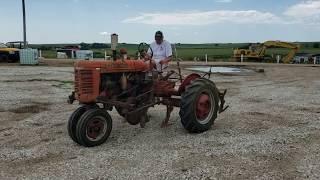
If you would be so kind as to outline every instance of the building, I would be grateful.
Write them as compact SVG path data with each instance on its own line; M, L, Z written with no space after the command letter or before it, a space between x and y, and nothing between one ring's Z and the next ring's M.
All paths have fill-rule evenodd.
M294 58L293 61L294 64L309 63L312 58L312 54L308 53L297 53Z
M316 64L320 64L320 54L314 54L313 56L312 54L313 61L312 62ZM314 61L315 59L315 63Z
M79 46L66 46L66 47L59 49L57 49L57 58L60 59L87 59L85 60L93 59L93 51L89 50L80 50Z

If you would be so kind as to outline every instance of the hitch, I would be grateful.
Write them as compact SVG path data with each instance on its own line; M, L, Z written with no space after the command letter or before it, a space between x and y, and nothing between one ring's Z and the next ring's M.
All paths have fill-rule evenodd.
M221 101L219 108L219 113L221 113L225 111L229 108L229 105L225 107L224 108L225 102L225 96L227 92L227 90L223 90L225 91L223 93L219 92L220 103Z

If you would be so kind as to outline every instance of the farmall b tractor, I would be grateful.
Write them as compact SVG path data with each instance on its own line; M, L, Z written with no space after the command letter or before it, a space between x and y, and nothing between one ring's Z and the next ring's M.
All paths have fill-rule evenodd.
M209 130L217 117L218 112L220 113L224 111L224 98L226 91L220 93L214 83L204 77L207 75L191 74L185 77L181 76L181 70L178 62L177 72L173 71L169 71L165 76L164 73L155 71L152 65L152 61L138 60L128 60L124 58L123 51L117 56L116 48L118 36L114 34L111 39L112 39L111 47L114 55L113 60L105 61L80 61L75 64L75 90L69 97L69 103L73 103L76 99L80 103L80 107L73 112L68 121L68 132L73 141L83 146L90 147L101 145L108 139L112 129L112 119L108 112L114 108L129 124L144 127L149 120L147 113L149 108L161 104L167 107L166 117L162 124L162 128L167 125L172 111L174 107L180 107L179 113L183 127L191 133L200 133ZM139 55L143 57L145 53L150 47L145 44L140 44L138 49Z

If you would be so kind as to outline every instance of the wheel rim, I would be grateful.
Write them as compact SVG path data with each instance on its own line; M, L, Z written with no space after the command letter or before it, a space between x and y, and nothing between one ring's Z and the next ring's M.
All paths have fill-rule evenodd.
M87 138L91 141L99 141L105 134L107 130L107 123L104 117L98 116L99 117L94 117L88 122L86 130L86 134Z
M213 113L214 105L213 101L212 94L207 92L202 92L198 97L196 103L196 112L195 112L197 120L200 124L206 124L211 120Z

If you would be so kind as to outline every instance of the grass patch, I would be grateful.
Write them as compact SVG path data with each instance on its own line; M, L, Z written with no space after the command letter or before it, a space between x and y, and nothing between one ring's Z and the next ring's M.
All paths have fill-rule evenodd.
M193 60L196 56L200 60L205 60L205 54L209 55L208 56L208 60L211 61L219 60L219 61L223 60L228 61L233 55L233 50L237 48L246 48L251 44L247 43L228 43L216 44L212 43L210 44L176 44L175 46L177 50L178 57L184 60ZM300 43L302 48L300 49L299 53L311 53L313 54L320 53L320 48L314 48L313 43ZM128 52L129 57L133 58L137 57L136 56L138 45L136 44L127 44L123 43L118 45L118 49L122 48L126 48ZM290 51L288 49L280 48L272 48L267 50L266 54L267 56L278 55L278 54L284 56ZM60 45L50 45L53 47L42 51L42 56L46 58L56 58L56 52L54 48ZM91 49L94 53L94 58L104 58L105 53L105 49ZM107 55L111 56L112 54L111 50L107 49Z

